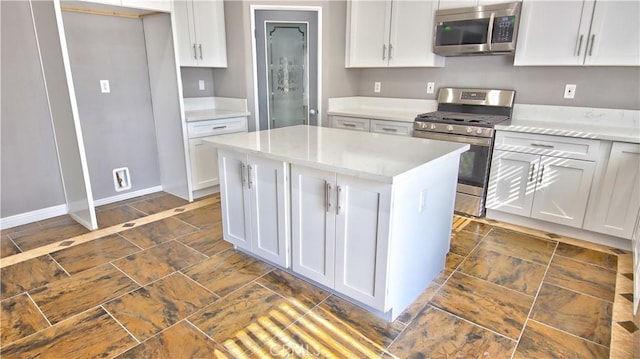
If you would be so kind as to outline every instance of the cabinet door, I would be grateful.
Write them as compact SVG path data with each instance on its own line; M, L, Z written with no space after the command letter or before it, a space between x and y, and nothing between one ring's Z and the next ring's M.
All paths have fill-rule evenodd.
M592 223L584 223L587 229L624 238L631 239L635 222L640 210L640 144L614 142L613 144L603 180L599 190L598 201L590 205L598 206Z
M196 40L194 32L192 2L190 1L173 1L173 15L177 46L176 50L178 53L181 66L197 66Z
M353 0L348 2L347 29L346 67L385 67L388 65L390 20L391 8L391 0L381 1L363 1Z
M335 248L335 205L336 181L334 173L292 165L291 170L292 266L294 271L306 277L331 288L334 286Z
M202 139L189 139L190 156L192 180L192 184L193 190L197 190L219 184L218 167L218 163L217 148L202 141Z
M640 66L640 1L596 1L589 39L589 47L586 54L585 65L635 66Z
M335 271L335 290L381 311L385 311L387 268L389 237L389 230L391 185L364 180L353 177L337 175L336 229Z
M466 7L473 7L478 5L478 0L440 0L438 9L441 10L457 8Z
M408 0L393 0L392 7L391 27L389 45L389 67L443 66L445 58L434 54L432 50L433 46L434 27L433 23L434 13L438 5L437 1L426 0L422 1Z
M250 206L251 214L252 253L284 267L289 267L289 208L288 163L256 157L249 157L249 163L247 167L248 185L251 192L251 202Z
M528 217L531 213L536 181L538 173L539 163L539 156L522 153L494 150L491 165L486 207L492 209Z
M197 0L193 2L193 19L197 51L197 57L198 66L207 67L227 67L226 41L224 13L224 6L222 0Z
M549 1L523 0L521 18L514 61L514 65L579 65L583 64L587 41L591 15L594 3L593 1Z
M251 243L250 218L247 210L250 205L250 191L248 187L247 174L247 156L230 151L219 150L218 153L220 180L220 191L223 225L223 238L227 241L237 246L245 249L251 251Z
M595 162L543 156L540 162L540 166L532 209L531 217L552 222L574 227L581 227L583 222L595 167Z

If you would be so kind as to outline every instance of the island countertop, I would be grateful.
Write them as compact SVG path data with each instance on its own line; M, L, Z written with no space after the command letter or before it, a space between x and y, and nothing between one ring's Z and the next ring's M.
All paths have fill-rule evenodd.
M459 155L469 149L469 145L451 142L355 131L313 126L301 125L270 130L206 137L202 139L220 148L240 151L268 158L378 181L386 183L394 183L412 174L413 170L440 158L448 156Z

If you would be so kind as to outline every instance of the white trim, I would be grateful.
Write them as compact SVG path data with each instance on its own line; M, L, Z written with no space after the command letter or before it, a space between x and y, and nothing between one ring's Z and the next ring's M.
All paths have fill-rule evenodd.
M94 208L94 201L88 168L88 162L86 157L84 141L81 126L77 100L72 74L65 31L64 27L60 0L54 0L53 4L61 47L62 58L66 76L72 114L79 151L80 161L82 171L85 190L88 204L88 211L90 215L90 224L87 228L91 230L97 229L97 220ZM67 206L69 206L69 201L67 198Z
M617 248L625 250L631 250L631 241L627 239L589 231L580 228L576 228L521 216L495 210L487 209L486 218L500 221L543 231L598 244Z
M157 186L139 190L125 193L110 197L100 199L93 201L96 207L124 200L162 191L164 187L160 186Z
M3 218L0 218L0 229L4 230L10 228L34 222L47 219L54 217L63 215L68 214L67 204L62 204L60 205L54 206L33 211L23 213Z
M255 35L256 31L255 24L255 12L258 10L273 10L296 11L310 11L317 12L318 29L317 30L317 109L317 118L318 116L317 126L322 126L322 70L323 66L322 57L322 6L306 6L272 5L250 5L250 32L252 48L253 83L254 103L254 123L256 131L260 131L259 119L261 115L259 109L259 98L258 93L256 39Z

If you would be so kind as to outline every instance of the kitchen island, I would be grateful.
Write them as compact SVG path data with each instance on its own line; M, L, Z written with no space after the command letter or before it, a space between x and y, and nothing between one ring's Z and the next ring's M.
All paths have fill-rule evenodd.
M470 147L466 144L437 141L302 125L265 131L218 136L202 139L219 148L218 154L224 238L238 248L318 284L358 304L388 320L394 320L421 293L444 267L449 244L460 154Z

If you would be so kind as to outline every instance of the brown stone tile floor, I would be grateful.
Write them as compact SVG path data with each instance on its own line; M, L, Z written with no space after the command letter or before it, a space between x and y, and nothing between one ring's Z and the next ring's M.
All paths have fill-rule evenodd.
M1 268L0 357L5 358L39 357L204 358L249 358L299 356L348 358L381 357L416 358L442 357L525 358L541 357L622 358L633 351L632 345L611 335L627 330L615 321L615 303L628 301L630 263L627 253L561 237L505 228L498 223L474 221L461 217L455 217L451 248L445 268L419 298L391 324L332 294L271 265L237 251L223 241L219 201L194 209L178 212L168 217ZM2 258L85 233L65 216L1 232ZM163 192L100 207L97 214L103 224L113 225L137 220L187 203Z

